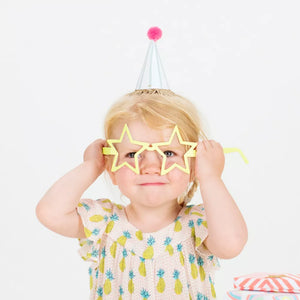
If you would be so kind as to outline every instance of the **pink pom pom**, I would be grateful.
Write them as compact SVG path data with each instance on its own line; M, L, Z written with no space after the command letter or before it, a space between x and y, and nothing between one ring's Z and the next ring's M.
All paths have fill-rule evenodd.
M148 30L147 34L149 39L152 40L156 41L160 39L162 35L162 30L158 27L152 27Z

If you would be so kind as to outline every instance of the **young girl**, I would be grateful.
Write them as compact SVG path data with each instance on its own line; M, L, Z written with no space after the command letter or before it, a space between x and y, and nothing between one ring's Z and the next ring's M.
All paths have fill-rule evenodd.
M218 257L228 259L239 254L247 241L247 227L239 210L220 177L224 167L224 151L220 144L206 138L200 126L200 122L196 108L191 102L167 89L140 89L123 97L109 110L105 122L105 130L106 140L98 139L88 146L84 154L84 162L57 181L47 192L38 204L36 210L39 220L48 228L62 235L79 239L81 248L79 252L83 259L91 263L89 270L90 282L90 299L211 299L216 298L214 283L214 272L218 266ZM112 181L130 201L128 206L117 205L111 200L104 198L98 200L80 199L85 190L105 171L108 172ZM188 205L199 186L204 204L196 205Z

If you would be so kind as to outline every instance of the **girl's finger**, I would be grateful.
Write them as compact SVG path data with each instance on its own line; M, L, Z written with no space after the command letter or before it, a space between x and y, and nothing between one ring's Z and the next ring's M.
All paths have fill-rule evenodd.
M210 140L205 140L204 143L206 150L211 150L209 149L213 148L213 145L212 145Z
M197 150L199 151L204 150L206 150L205 146L204 141L199 141L197 146Z
M223 150L223 148L221 144L217 142L216 143L216 147L222 150Z
M209 140L209 145L210 143L211 148L215 148L215 146L216 142L213 140Z

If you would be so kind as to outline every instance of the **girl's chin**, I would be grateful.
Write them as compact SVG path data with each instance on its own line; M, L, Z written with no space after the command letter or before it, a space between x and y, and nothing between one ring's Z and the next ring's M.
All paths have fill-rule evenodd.
M153 196L146 197L145 196L141 202L141 198L131 201L131 204L137 204L145 206L143 207L155 208L163 206L167 204L168 203L177 203L177 199L171 200L167 200L163 197L160 198L158 194L158 196L152 195Z

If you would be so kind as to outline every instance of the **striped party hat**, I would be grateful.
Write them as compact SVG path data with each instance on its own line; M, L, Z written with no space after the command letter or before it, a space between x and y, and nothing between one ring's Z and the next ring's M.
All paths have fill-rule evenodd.
M144 63L143 67L141 72L136 86L136 90L149 89L169 89L169 87L165 74L156 45L156 41L160 39L162 35L161 29L157 27L151 27L147 33L150 42Z

